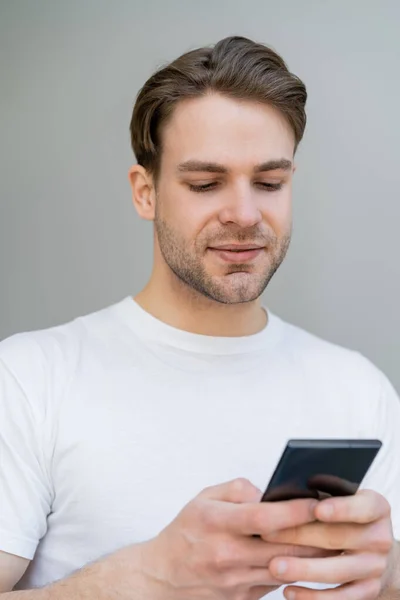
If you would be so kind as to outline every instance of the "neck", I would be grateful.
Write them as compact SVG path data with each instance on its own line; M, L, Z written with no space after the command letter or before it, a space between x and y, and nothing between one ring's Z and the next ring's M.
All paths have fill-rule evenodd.
M147 286L134 298L136 302L151 315L167 324L179 329L193 333L217 337L238 337L252 335L259 332L266 326L267 317L259 301L231 305L218 303L201 295L176 278L172 273L170 277L156 277L154 272Z

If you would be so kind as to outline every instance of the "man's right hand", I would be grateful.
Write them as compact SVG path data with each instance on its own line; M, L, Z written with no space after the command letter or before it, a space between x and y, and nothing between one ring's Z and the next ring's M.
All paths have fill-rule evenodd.
M272 558L279 556L321 557L340 553L297 545L290 545L268 542L263 539L274 532L296 527L315 521L314 513L315 501L310 499L293 500L281 502L260 503L261 492L245 479L237 479L224 484L207 488L186 505L174 520L158 535L149 541L128 546L82 568L65 579L57 581L44 588L0 594L6 600L98 600L257 600L281 585L269 572L268 566Z
M314 521L315 500L306 499L260 504L261 492L245 479L237 479L224 484L207 488L185 506L176 518L155 538L143 544L141 550L141 568L148 583L152 600L257 600L282 585L269 574L268 564L273 557L292 555L307 557L319 557L333 554L312 548L269 543L261 538L271 532L301 525Z

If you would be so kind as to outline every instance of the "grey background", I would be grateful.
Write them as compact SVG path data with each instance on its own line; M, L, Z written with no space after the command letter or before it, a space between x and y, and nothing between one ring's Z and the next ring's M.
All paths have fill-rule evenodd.
M400 390L400 285L399 192L400 2L355 0L300 0L195 1L71 0L67 1L0 0L1 133L0 138L0 339L19 331L47 327L100 308L136 292L145 284L151 266L151 227L137 218L131 205L127 171L133 159L129 145L128 127L135 94L154 69L192 47L214 43L225 35L240 34L270 44L283 55L291 69L306 81L309 93L307 133L298 155L298 170L295 177L295 232L290 254L266 294L267 305L279 315L337 343L360 350L385 371Z

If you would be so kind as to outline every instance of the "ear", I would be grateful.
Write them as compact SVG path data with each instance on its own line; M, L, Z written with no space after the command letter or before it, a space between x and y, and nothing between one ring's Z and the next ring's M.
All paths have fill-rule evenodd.
M152 221L155 217L155 192L153 179L149 173L140 165L133 165L129 171L129 179L132 191L132 200L138 214L143 219Z

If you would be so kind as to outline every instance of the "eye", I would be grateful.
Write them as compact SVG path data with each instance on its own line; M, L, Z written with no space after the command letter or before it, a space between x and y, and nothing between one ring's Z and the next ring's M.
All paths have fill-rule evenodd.
M256 182L256 186L257 185L263 189L270 192L277 191L279 191L282 187L283 184L281 183L274 183L260 182Z
M199 192L199 193L213 190L219 184L216 182L211 182L209 183L196 185L194 184L189 184L189 189L194 192Z
M196 184L189 184L189 188L191 191L200 193L214 190L218 186L218 182L208 182L210 183L194 185ZM260 182L256 182L255 186L256 185L269 192L278 191L282 188L283 183L274 183Z

